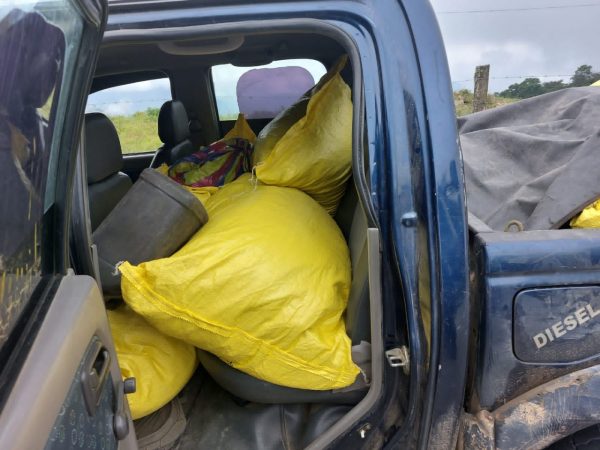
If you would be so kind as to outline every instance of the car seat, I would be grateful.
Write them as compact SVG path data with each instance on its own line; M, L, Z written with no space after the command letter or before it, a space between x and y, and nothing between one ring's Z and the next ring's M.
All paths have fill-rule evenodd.
M90 113L85 115L85 146L87 166L87 176L90 217L92 231L95 230L132 186L132 182L128 175L121 172L123 164L120 141L115 127L108 117L101 113Z
M151 163L151 167L155 168L164 163L171 165L179 159L194 152L195 148L190 140L189 119L185 107L182 102L175 100L164 102L160 110L158 118L158 133L160 139L164 144L156 153Z

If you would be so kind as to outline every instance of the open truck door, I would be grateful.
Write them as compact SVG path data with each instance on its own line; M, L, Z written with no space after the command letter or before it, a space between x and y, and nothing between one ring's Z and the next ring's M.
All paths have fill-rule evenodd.
M0 444L3 449L60 449L83 448L95 449L138 448L124 392L133 389L132 382L122 383L102 297L95 280L87 276L75 276L69 270L68 224L76 156L85 103L107 15L106 0L9 0L0 4Z

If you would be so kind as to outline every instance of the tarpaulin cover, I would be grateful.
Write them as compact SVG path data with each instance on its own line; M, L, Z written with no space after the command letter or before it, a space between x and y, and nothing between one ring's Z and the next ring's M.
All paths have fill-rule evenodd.
M345 331L343 316L347 303L351 279L349 251L341 231L322 207L300 190L258 184L246 173L232 183L226 185L208 199L206 205L210 220L193 238L171 257L148 262L135 266L125 263L120 266L123 296L127 304L162 332L185 341L214 354L234 367L255 377L275 384L302 389L325 390L346 387L353 383L360 369L351 360L351 343Z
M297 188L308 194L320 203L330 214L334 214L338 204L345 191L346 184L351 172L352 144L352 105L350 88L336 71L324 75L325 82L312 96L302 99L270 124L258 135L254 159L256 177L265 184ZM339 72L344 65L339 63L333 68ZM306 103L306 113L302 113Z
M500 108L485 111L459 118L458 125L464 160L468 210L494 230L504 230L509 221L516 220L521 222L526 230L557 229L600 197L600 90L596 86L566 89L517 102Z
M108 318L123 378L136 377L136 392L127 395L133 419L141 418L159 409L173 399L190 379L196 367L196 351L193 346L177 339L165 335L159 332L141 317L129 308L124 305L116 309L107 311Z

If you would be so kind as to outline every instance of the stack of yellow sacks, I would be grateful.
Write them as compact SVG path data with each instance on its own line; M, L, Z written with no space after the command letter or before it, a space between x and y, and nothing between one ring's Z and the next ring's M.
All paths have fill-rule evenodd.
M283 386L317 390L343 388L353 383L360 370L351 360L351 343L345 331L343 316L346 307L351 281L349 252L344 238L331 216L336 210L351 172L352 106L350 89L338 73L345 60L327 74L313 90L276 118L258 136L255 147L253 174L246 174L221 188L195 191L209 213L209 221L191 240L172 256L134 266L126 262L120 266L123 297L129 308L144 319L149 331L157 328L156 338L181 342L181 349L170 348L169 355L159 354L152 356L166 370L170 370L165 361L172 359L194 361L181 369L186 383L196 363L190 352L190 345L207 350L238 369L260 379ZM130 396L134 417L139 417L171 400L172 390L146 389L147 394ZM153 379L145 372L140 372L138 383L163 384L169 377ZM136 368L128 367L119 353L123 374L136 376ZM122 330L113 329L115 335L130 332L125 323ZM148 337L148 345L155 347L164 345ZM164 396L160 402L150 397L154 395Z

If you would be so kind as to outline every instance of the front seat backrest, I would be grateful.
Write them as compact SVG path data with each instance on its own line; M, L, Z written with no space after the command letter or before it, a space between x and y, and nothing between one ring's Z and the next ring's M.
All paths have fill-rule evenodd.
M185 107L182 102L175 100L164 102L160 110L158 118L158 131L159 137L164 144L162 148L158 151L151 165L153 167L157 167L163 163L170 165L179 159L194 152L194 146L190 140L189 119Z
M85 143L88 191L91 226L94 231L98 226L130 188L132 184L131 179L125 174L120 171L123 165L120 141L115 127L108 117L101 113L90 113L85 115Z

